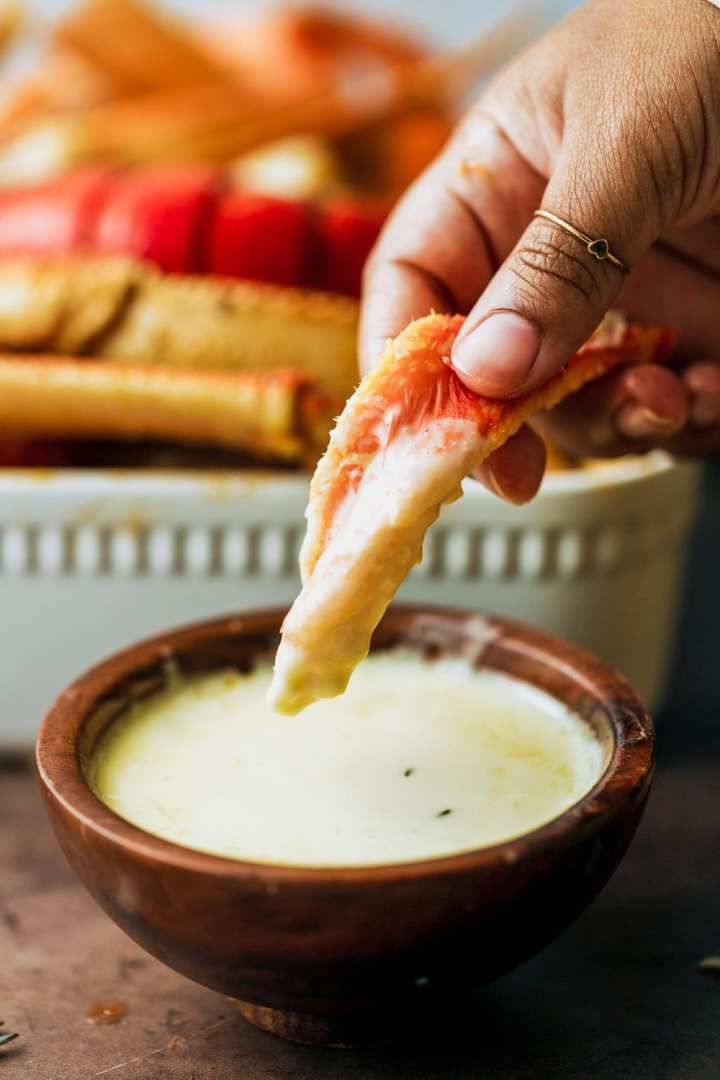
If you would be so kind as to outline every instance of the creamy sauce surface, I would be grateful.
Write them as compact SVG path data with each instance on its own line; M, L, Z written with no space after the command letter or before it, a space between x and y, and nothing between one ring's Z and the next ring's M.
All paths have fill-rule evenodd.
M345 696L313 704L299 719L275 715L265 701L272 671L269 663L246 675L231 671L174 681L167 689L134 706L103 735L90 765L89 780L100 798L123 818L156 835L193 849L252 861L303 866L351 866L401 862L446 855L497 843L535 828L566 810L592 787L604 768L604 749L585 724L556 701L529 685L489 671L474 671L464 659L424 660L412 651L372 654L355 672Z

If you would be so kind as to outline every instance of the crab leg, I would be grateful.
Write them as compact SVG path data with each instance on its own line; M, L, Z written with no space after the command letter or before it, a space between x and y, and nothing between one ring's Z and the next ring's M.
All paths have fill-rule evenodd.
M380 363L348 401L313 478L307 515L308 527L301 554L303 589L285 620L269 698L276 711L292 715L317 699L342 694L356 665L366 656L373 630L408 572L421 558L424 535L444 505L460 497L463 479L539 410L550 408L591 380L624 363L659 359L670 347L672 336L665 330L628 325L618 316L605 323L569 364L543 386L515 400L501 401L479 397L466 388L449 365L450 350L464 319L460 316L432 315L412 323L388 346Z
M287 370L222 372L120 364L113 361L34 356L20 357L0 353L0 430L4 437L83 439L91 438L152 439L233 449L267 460L292 463L316 459L330 427L333 403L311 378L301 373Z

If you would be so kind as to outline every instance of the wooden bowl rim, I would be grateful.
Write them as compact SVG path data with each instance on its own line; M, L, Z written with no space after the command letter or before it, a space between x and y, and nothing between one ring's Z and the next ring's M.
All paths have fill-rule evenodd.
M115 653L84 672L59 695L42 722L36 744L36 767L47 796L59 803L78 828L103 837L136 857L187 872L224 879L265 881L272 886L289 885L314 887L353 884L384 885L392 882L491 869L537 856L565 843L578 828L589 826L617 810L617 797L628 799L644 791L652 777L654 762L654 727L639 697L622 676L602 663L593 653L513 619L450 606L396 604L385 614L381 627L424 619L456 622L482 622L502 648L561 671L591 695L608 718L614 742L605 771L583 797L557 817L528 833L493 845L444 856L407 862L340 867L302 866L241 860L194 850L150 834L120 817L100 800L90 788L79 760L78 737L85 719L108 692L151 665L166 662L175 654L227 636L271 633L277 630L288 608L271 607L198 621L152 636Z

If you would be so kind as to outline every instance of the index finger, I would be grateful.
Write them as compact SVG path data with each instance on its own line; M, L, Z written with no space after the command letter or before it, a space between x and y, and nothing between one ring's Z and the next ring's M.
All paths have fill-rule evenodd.
M539 202L545 182L522 157L498 123L486 113L472 114L436 161L417 180L399 202L390 217L366 266L360 327L360 366L363 373L375 366L388 337L396 336L411 320L434 311L469 312L503 260L512 249Z

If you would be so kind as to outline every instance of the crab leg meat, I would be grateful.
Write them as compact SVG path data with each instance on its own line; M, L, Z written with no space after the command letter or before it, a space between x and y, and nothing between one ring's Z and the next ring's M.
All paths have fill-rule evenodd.
M461 497L463 479L539 410L551 408L572 392L620 364L661 359L669 350L673 337L667 330L629 325L618 315L607 320L575 357L543 386L517 399L502 401L479 397L466 388L448 363L452 345L463 323L463 317L434 314L411 323L395 340L390 342L378 367L365 379L347 403L313 478L307 515L307 531L301 554L302 590L284 622L269 698L275 711L293 715L318 699L342 694L355 667L368 653L371 635L402 581L422 555L423 538L444 505Z

